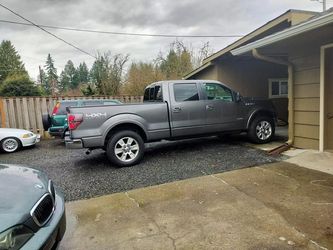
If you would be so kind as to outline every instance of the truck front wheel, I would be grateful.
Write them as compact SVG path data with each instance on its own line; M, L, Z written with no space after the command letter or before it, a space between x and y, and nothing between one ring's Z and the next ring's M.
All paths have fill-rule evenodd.
M275 130L275 126L274 121L271 117L265 116L263 117L256 117L251 123L248 132L249 138L255 143L261 144L270 142L274 138Z
M108 158L111 162L117 166L122 167L131 166L136 164L140 162L144 155L144 142L142 138L139 134L134 131L129 130L117 131L108 141L106 149L106 153Z

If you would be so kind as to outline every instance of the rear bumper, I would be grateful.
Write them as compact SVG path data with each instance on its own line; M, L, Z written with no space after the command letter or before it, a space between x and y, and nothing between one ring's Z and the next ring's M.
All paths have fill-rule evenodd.
M65 137L65 142L66 148L71 149L80 149L84 148L83 145L83 143L81 139L72 139L68 136Z

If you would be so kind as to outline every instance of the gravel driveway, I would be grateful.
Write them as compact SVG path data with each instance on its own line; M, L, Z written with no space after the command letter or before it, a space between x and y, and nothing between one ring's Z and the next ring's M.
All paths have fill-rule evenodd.
M146 154L141 164L132 167L122 168L117 168L109 164L109 163L103 150L94 150L90 155L86 155L84 150L67 150L61 140L44 140L35 147L30 149L26 149L13 154L0 154L0 163L25 164L45 171L52 180L64 190L66 201L82 199L153 185L209 174L273 162L280 160L280 158L267 156L265 152L251 148L243 146L239 140L223 141L214 137L188 140L174 142L164 142L147 144Z

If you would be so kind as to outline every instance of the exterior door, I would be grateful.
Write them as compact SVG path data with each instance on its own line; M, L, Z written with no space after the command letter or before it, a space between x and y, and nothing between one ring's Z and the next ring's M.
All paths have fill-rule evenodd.
M324 137L326 150L333 150L333 48L328 48L325 52L325 114L325 133Z
M215 83L205 83L202 85L205 94L205 98L206 120L207 129L213 132L225 131L242 129L244 120L242 118L242 114L240 114L240 110L239 103L234 100L233 92L228 88L221 84Z
M169 85L169 89L171 104L170 103L171 123L171 129L172 137L179 137L199 134L204 131L205 121L205 106L204 102L200 96L199 85L196 83L177 83Z

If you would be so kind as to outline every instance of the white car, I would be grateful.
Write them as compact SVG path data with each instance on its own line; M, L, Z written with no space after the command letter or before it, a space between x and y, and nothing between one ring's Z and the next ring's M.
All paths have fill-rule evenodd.
M21 147L25 147L34 145L38 142L40 141L40 135L35 134L27 130L10 128L0 128L0 150L7 153L11 153L16 151L20 149Z

